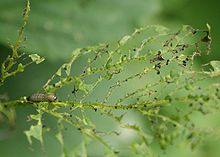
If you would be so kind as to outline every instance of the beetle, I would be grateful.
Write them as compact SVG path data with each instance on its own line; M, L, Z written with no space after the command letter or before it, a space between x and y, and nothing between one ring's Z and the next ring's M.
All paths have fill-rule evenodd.
M56 95L52 93L50 94L38 93L34 93L36 94L33 94L27 98L28 101L35 102L53 102L57 100L57 99Z

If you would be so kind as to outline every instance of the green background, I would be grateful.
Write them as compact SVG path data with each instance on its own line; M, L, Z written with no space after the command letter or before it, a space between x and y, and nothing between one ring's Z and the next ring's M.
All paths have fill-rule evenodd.
M29 21L25 33L27 39L22 50L28 53L36 53L45 57L46 61L39 65L33 65L27 68L24 73L19 74L15 77L9 78L4 85L0 89L0 93L6 93L12 99L16 99L22 96L29 95L39 90L45 82L54 72L60 65L68 59L75 48L82 47L99 43L110 43L119 39L123 36L132 32L136 28L143 26L155 24L163 25L171 29L175 29L179 28L184 24L190 25L196 28L205 28L206 23L211 24L212 48L212 53L208 56L200 57L200 62L205 63L211 60L220 60L220 50L220 23L218 19L220 13L219 8L220 2L216 0L116 0L43 0L31 0L31 11ZM32 108L17 108L16 130L6 139L0 141L0 156L4 157L25 156L42 156L42 151L39 143L34 140L33 147L29 146L23 131L28 129L30 123L26 122L26 116L31 113L35 113ZM1 62L10 51L8 45L14 42L22 19L22 10L25 4L24 0L0 0L0 60ZM160 156L195 156L199 157L214 156L218 157L220 153L218 146L220 143L220 139L207 139L205 143L196 151L192 151L182 146L169 146L167 153L159 152ZM57 141L49 133L46 137L46 151L48 156L60 156L61 150ZM67 147L71 147L68 142L77 145L76 134L72 134L69 129L65 134L73 139L73 142L67 139ZM216 115L212 117L208 117L204 123L209 123L215 125L219 125L218 116ZM53 123L53 119L48 121Z

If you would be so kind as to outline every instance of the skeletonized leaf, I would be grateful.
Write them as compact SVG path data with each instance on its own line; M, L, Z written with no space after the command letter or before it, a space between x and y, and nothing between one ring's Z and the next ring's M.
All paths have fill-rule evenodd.
M32 144L32 141L31 137L32 137L38 140L42 143L43 143L42 130L42 124L41 120L42 114L40 113L36 115L31 115L31 117L33 120L37 120L38 121L36 125L31 125L30 129L28 131L24 131L24 132L27 137L29 143Z
M214 72L220 72L220 61L211 61L210 64L214 70Z
M19 63L17 69L19 72L23 72L24 71L24 67L23 64Z
M28 56L32 59L33 63L34 61L37 65L38 64L44 61L45 59L45 58L40 56L36 54L32 54Z
M156 31L160 34L166 34L168 30L166 27L159 25L157 25L155 31Z
M133 144L132 147L132 148L135 153L135 154L140 155L152 157L153 156L150 150L145 143L139 144L135 143L137 144Z
M56 135L57 140L58 140L62 147L64 146L63 136L61 131L59 131Z
M131 37L130 35L128 35L124 36L120 41L119 39L119 45L123 46Z

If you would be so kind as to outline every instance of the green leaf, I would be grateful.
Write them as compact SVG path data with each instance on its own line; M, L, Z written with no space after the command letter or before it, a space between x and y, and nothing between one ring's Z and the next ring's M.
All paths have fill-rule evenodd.
M56 73L56 75L61 76L62 74L62 68L59 68Z
M94 87L93 86L92 84L88 84L84 83L81 79L76 79L75 85L77 89L78 89L85 92L86 94L90 91L92 91L90 90Z
M209 34L210 34L211 28L211 26L207 23L206 25L208 29Z
M117 116L115 117L118 122L122 122L121 121L125 115L125 114L126 113L122 114L119 116Z
M37 120L38 121L36 125L31 125L30 129L28 131L24 131L24 132L27 137L29 143L32 144L32 141L31 137L32 137L38 140L42 143L43 143L42 130L42 124L41 120L42 114L40 113L36 115L31 115L31 117L33 120Z
M152 153L145 143L139 144L136 143L132 145L132 148L136 155L137 154L138 155L152 157L153 156Z
M69 76L71 71L71 64L65 64L62 66L65 71L66 75Z
M157 32L160 34L166 34L168 30L166 27L159 25L157 25L155 31L156 29L156 33Z
M119 39L119 45L124 46L122 45L126 45L124 44L128 42L127 41L132 37L129 35L124 36L120 41Z
M109 58L105 66L107 68L109 68L112 63L112 58Z
M210 64L212 67L215 73L216 72L220 72L220 61L211 61Z
M14 127L15 123L16 115L15 109L13 108L5 108L5 106L1 105L1 101L3 101L1 99L3 99L5 95L0 95L0 114L2 117L2 113L3 114L7 117L9 125L12 127ZM7 99L7 95L5 98Z
M24 67L23 64L19 63L17 69L17 71L22 72L24 71Z
M58 140L62 147L64 146L63 136L61 131L59 131L56 135L57 140Z
M76 147L74 147L73 152L70 154L68 155L73 156L87 157L88 156L87 151L87 146L91 141L91 139L89 137L83 136L83 141Z
M36 62L34 63L38 64L44 61L45 59L45 58L40 56L37 54L33 54L29 55L29 56L33 62Z

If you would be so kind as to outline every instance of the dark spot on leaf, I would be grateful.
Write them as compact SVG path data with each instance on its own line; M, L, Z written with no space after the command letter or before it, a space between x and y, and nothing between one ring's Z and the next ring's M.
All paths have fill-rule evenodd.
M114 152L115 154L119 154L120 152L116 150Z
M196 29L195 31L194 29L192 32L193 35L197 33Z
M207 35L203 38L201 40L202 42L206 42L206 43L211 41L211 38L207 32Z
M186 66L186 61L185 60L181 61L183 62L183 66Z
M160 73L160 71L157 71L158 76Z
M194 137L194 135L195 134L191 133L187 136L187 139L190 139Z

